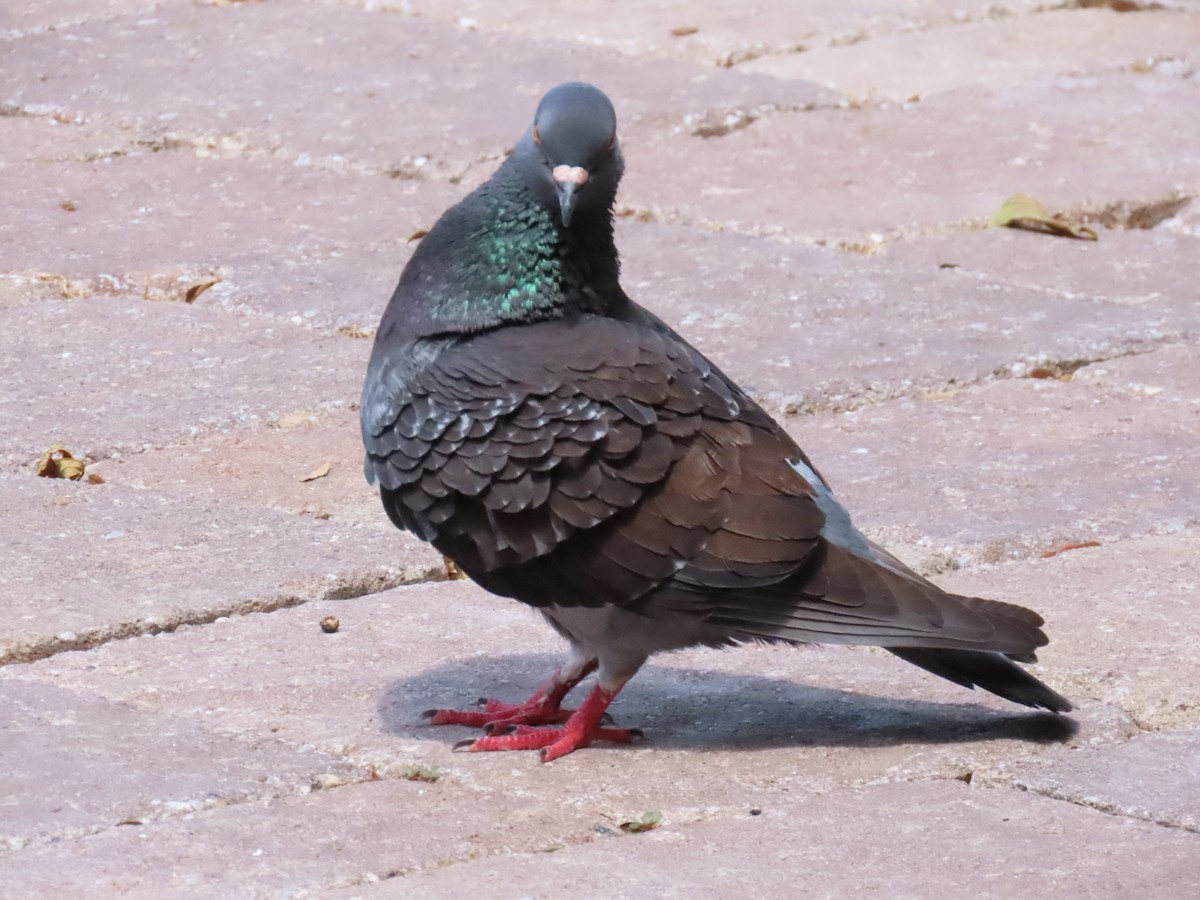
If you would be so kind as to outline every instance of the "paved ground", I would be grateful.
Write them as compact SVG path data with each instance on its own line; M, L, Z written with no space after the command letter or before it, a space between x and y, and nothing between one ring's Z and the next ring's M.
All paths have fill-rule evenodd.
M1200 2L990 0L578 3L572 2L7 0L0 16L0 511L0 895L51 896L339 897L578 896L1196 897L1200 888L1200 285ZM562 647L532 612L446 578L442 560L390 527L360 474L355 405L373 327L419 230L497 164L547 87L571 77L596 81L615 98L628 162L619 227L627 289L675 324L783 417L868 531L948 587L1036 606L1054 638L1036 671L1080 706L1070 722L964 692L873 650L760 648L678 654L647 666L613 711L648 734L639 747L587 749L546 767L531 754L451 755L464 730L419 728L419 711L493 692L518 699L551 670ZM985 227L992 214L1017 191L1100 233L1095 243ZM34 478L35 460L55 442L86 458L104 484ZM619 826L658 810L659 828L628 835Z

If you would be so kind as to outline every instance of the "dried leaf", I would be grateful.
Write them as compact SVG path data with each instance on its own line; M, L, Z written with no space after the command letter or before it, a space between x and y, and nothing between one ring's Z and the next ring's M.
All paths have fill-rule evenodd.
M299 479L300 483L313 481L328 475L331 469L331 464L327 463L323 463L306 475Z
M411 781L419 781L429 783L433 783L439 780L441 776L441 772L435 767L412 764L404 767L400 774L404 778Z
M351 338L358 339L369 338L373 336L373 332L365 329L356 323L349 324L338 326L338 332Z
M1046 551L1041 556L1042 559L1050 558L1062 553L1078 549L1097 547L1101 546L1101 543L1097 541L1085 541L1081 542L1073 542L1064 544L1056 548Z
M292 428L310 421L314 418L315 413L307 411L298 411L293 413L283 415L278 418L277 423L280 428Z
M201 295L215 285L221 282L222 278L215 278L215 279L193 285L186 291L184 299L185 303L191 304Z
M1074 226L1053 217L1042 203L1029 195L1019 193L1009 197L989 223L992 227L1006 227L1083 240L1097 241L1099 237L1094 230L1085 226Z
M1040 367L1032 369L1029 373L1030 378L1042 380L1053 379L1065 382L1073 380L1073 370L1065 372L1055 368Z
M73 456L62 444L54 444L39 459L36 469L36 474L41 477L62 478L73 480L80 480L85 474L86 462Z
M454 561L447 557L443 556L443 560L445 568L447 580L460 580L464 578L463 572Z
M63 210L71 212L76 211L78 207L77 207L76 203L68 199L63 201L59 205Z
M623 822L618 826L622 831L628 833L636 833L653 830L659 826L662 820L662 814L658 811L647 811L638 820Z
M700 28L693 26L681 26L670 29L670 33L674 36L679 37L689 36L698 32Z
M104 484L105 480L102 476L96 473L89 472L87 475L87 481L92 484Z
M419 240L428 234L428 229L423 229L423 228L415 231L408 237L407 242L408 243Z

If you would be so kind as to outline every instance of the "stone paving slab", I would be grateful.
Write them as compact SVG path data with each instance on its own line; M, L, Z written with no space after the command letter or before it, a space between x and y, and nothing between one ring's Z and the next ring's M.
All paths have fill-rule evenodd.
M181 651L164 659L159 638L140 638L99 647L88 654L58 657L21 670L74 690L93 690L129 706L225 707L220 723L239 732L261 728L267 720L291 741L342 744L387 753L395 738L444 749L450 729L420 729L419 711L439 704L468 703L491 688L510 699L530 692L557 664L562 642L521 604L488 596L467 582L413 586L349 601L333 601L176 632ZM617 715L655 732L645 750L620 749L644 758L668 750L856 745L877 736L886 747L891 739L970 741L1012 733L1051 716L1032 717L987 694L970 694L875 651L750 647L728 652L694 651L666 656L645 670L618 703ZM1046 615L1052 643L1042 653L1041 675L1088 708L1089 699L1123 709L1146 728L1194 727L1200 723L1199 680L1180 673L1197 658L1195 635L1185 624L1193 617L1198 533L1193 531L1061 553L1053 558L942 573L936 580L951 590L1028 604ZM1088 742L1126 734L1122 725L1093 709L1081 739ZM325 613L338 614L344 627L336 636L321 635L316 624ZM237 681L195 676L199 659L207 672L245 671ZM246 644L264 649L256 661L237 658ZM897 761L866 760L866 768L879 771ZM786 687L789 679L821 686ZM317 702L321 696L339 699L330 706ZM931 709L928 699L952 706ZM988 708L1010 714L996 719Z
M135 143L99 160L78 157L52 162L41 156L0 169L0 183L13 215L0 223L0 240L9 246L2 263L7 272L80 280L70 293L77 295L90 287L104 293L135 291L153 298L182 299L185 288L213 276L225 279L204 302L220 300L250 274L257 275L258 288L253 302L241 297L243 307L288 314L297 269L338 269L339 255L351 248L360 252L401 246L412 233L429 225L464 193L459 187L380 177L346 177L269 159L250 160L197 155L201 149L182 144L157 151ZM36 122L37 153L60 154L66 146L104 148L105 135L91 126L58 125L41 120L0 118L0 135L10 129L27 133ZM372 267L386 277L371 286L385 299L397 277L384 265ZM320 298L336 312L349 288L329 291Z
M0 576L5 612L0 627L0 661L12 662L137 634L254 610L272 609L322 597L355 596L414 580L444 576L440 558L425 546L395 532L239 505L235 496L183 499L156 494L145 485L89 484L20 476L0 476L0 507L5 511L3 539L7 561Z
M919 566L933 569L1040 554L1074 541L1110 542L1146 534L1169 533L1200 525L1197 434L1200 430L1200 359L1196 344L1183 344L1095 365L1105 376L1082 367L1068 383L1053 377L1004 380L978 387L876 404L839 415L796 417L785 423L861 526L888 543L911 544Z
M130 145L137 142L137 134L119 123L98 123L84 128L67 117L61 121L52 115L36 114L21 114L13 107L0 107L0 133L5 151L0 160L0 173L6 193L14 203L18 201L17 190L36 172L51 170L55 164L68 160L79 160L129 151ZM6 237L12 236L11 220L7 218L4 223ZM21 209L21 219L29 215L28 210ZM21 177L13 178L13 172L22 172ZM14 246L10 250L16 252L23 248Z
M96 892L141 898L239 896L311 896L326 889L378 879L392 872L451 865L463 860L537 850L590 839L596 816L586 810L498 792L481 794L465 787L386 779L298 796L249 802L225 809L201 811L171 822L111 829L85 840L25 848L6 872L6 895L16 900L67 891L82 895Z
M944 784L888 785L771 806L756 817L732 812L678 825L669 817L655 832L597 840L554 853L486 858L400 876L375 886L345 889L333 897L455 897L470 893L506 897L554 898L570 894L594 894L617 898L714 896L731 898L751 893L757 897L901 896L914 898L1041 897L1095 898L1133 896L1145 890L1162 897L1187 897L1200 887L1194 864L1200 841L1196 835L1128 821L1041 798Z
M807 52L761 57L739 66L739 70L817 81L853 98L903 101L967 87L1019 84L1043 74L1086 75L1110 71L1133 65L1147 66L1147 60L1183 57L1200 43L1200 19L1177 11L1155 10L1131 16L1108 9L1058 9L1037 15L997 18L892 34L844 46L815 48Z
M145 636L4 670L0 677L44 682L154 713L163 709L204 717L206 727L248 741L268 737L386 769L401 755L481 779L517 778L531 790L567 789L578 765L541 766L535 754L453 755L450 746L470 729L423 727L420 713L435 705L470 704L487 692L512 700L524 698L556 668L566 651L562 641L534 613L516 602L491 597L467 582L415 585L352 599L318 601L266 615L244 616L175 631L166 653L163 638ZM866 783L881 777L953 777L968 769L1028 754L1040 743L1075 739L1067 719L1023 710L991 696L970 694L882 653L836 648L749 647L730 652L692 651L661 658L641 673L613 711L618 720L646 728L648 740L641 746L588 750L593 766L630 770L603 790L634 796L699 751L707 755L693 779L676 780L675 791L697 803L711 790L714 772L766 790L778 760L788 755L805 761L787 780L794 791L806 784ZM1134 728L1118 711L1093 702L1081 714L1089 740L1123 740ZM329 613L340 618L338 634L324 634L317 625Z
M1106 233L1102 251L1084 252L1073 242L992 230L950 240L919 241L878 258L623 221L620 235L629 292L673 323L750 389L784 407L829 403L873 388L885 395L903 384L976 380L1026 357L1078 359L1111 353L1134 341L1176 336L1200 328L1190 265L1192 241L1175 235ZM396 194L369 197L369 180L353 179L348 197L323 192L319 226L297 223L298 239L265 238L246 247L230 232L228 247L192 252L175 241L189 210L172 200L137 226L122 215L86 220L77 236L97 228L110 237L107 247L94 241L72 263L70 234L45 223L46 242L33 242L17 266L29 272L16 288L60 295L98 289L180 300L186 289L218 277L224 279L199 297L195 305L249 312L328 331L370 332L413 245L403 243L412 227L430 223L451 198L434 185L422 185L394 221ZM169 153L141 161L159 168L163 192L190 166L218 167ZM207 175L233 171L235 192L265 174L253 166L231 164ZM959 260L968 271L937 268L936 260ZM974 267L988 258L993 271L976 278ZM340 208L338 226L330 226L330 204ZM81 216L53 205L52 216ZM1011 267L997 267L997 259L1012 259ZM921 316L911 314L913 302L921 304Z
M919 388L977 381L1027 361L1033 367L1049 360L1083 360L1111 355L1139 342L1195 334L1200 328L1200 304L1195 301L1194 252L1200 244L1181 237L1106 232L1102 251L1080 254L1072 242L996 229L972 234L971 241L921 240L875 257L682 228L623 223L618 234L626 292L665 319L757 397L775 409L795 411L836 407L866 396L885 397ZM1074 290L1047 292L1037 282L1047 273L1045 280L1074 286ZM960 244L990 265L977 272ZM1096 289L1105 272L1116 272L1104 291ZM942 269L940 264L961 259L964 269Z
M1170 391L1170 396L1164 399L1180 410L1182 419L1186 416L1186 409L1200 405L1200 357L1192 343L1179 343L1150 352L1118 357L1094 363L1081 368L1074 374L1074 380L1147 397L1157 397Z
M183 717L166 708L155 716L92 696L82 697L50 684L7 681L4 692L4 740L0 742L0 764L6 773L5 801L0 807L0 853L51 840L73 839L124 824L133 825L282 792L291 793L323 780L347 778L352 769L346 762L309 750L299 750L263 736L249 743L214 734L205 728L203 716ZM95 739L102 734L120 734L120 742ZM6 895L13 886L6 875Z
M1105 300L1136 307L1151 327L1165 329L1162 318L1152 325L1157 309L1167 310L1186 333L1195 334L1198 326L1194 313L1200 303L1200 288L1195 279L1195 261L1200 255L1200 234L1189 236L1167 231L1162 228L1100 229L1097 242L1069 240L1004 228L959 231L940 236L926 236L916 240L902 240L881 249L879 256L898 265L910 265L930 272L947 267L962 274L997 278L1014 287L1039 289L1055 298ZM1145 208L1152 218L1166 210ZM1047 305L1056 301L1047 297Z
M1023 191L1056 208L1101 208L1116 201L1141 202L1200 192L1200 148L1191 138L1191 112L1200 100L1196 79L1152 74L1132 79L1119 75L1072 78L1041 78L1015 85L951 91L918 103L876 108L813 111L765 116L738 131L710 140L674 134L628 149L622 200L636 209L668 220L757 233L796 235L861 243L868 234L884 236L987 221L1010 195Z
M26 309L0 310L0 330L9 335L9 350L0 361L0 382L12 386L0 400L0 418L4 423L0 452L11 468L32 464L49 444L64 443L77 454L90 458L155 446L233 424L268 423L281 416L326 406L345 406L357 401L370 345L339 335L321 336L289 324L265 322L180 303L155 303L128 297L94 297L80 300L46 300Z
M166 713L199 721L216 735L252 745L264 739L348 764L358 786L298 799L238 805L156 824L155 841L133 841L133 828L108 829L85 843L23 850L17 871L22 880L39 875L49 854L65 854L92 877L110 877L113 853L134 883L150 885L199 866L205 880L217 877L195 860L221 855L216 846L262 844L264 832L253 825L270 809L269 860L241 864L238 877L265 877L272 889L286 870L293 886L317 870L334 887L347 875L343 842L340 828L382 827L372 768L390 784L410 762L437 767L447 774L430 791L443 792L444 809L462 810L447 822L416 840L409 835L411 802L387 811L390 832L410 850L398 856L386 846L349 858L356 875L417 869L463 857L498 855L570 844L647 809L664 809L669 820L687 825L799 804L791 817L824 802L845 812L849 787L931 779L943 784L968 775L997 784L1018 783L1035 790L1053 780L1053 765L1088 747L1119 746L1137 730L1108 703L1124 700L1119 689L1098 703L1087 696L1105 696L1111 659L1095 650L1113 623L1062 610L1045 598L1084 594L1074 563L1091 551L1078 551L1052 560L970 571L969 589L1038 604L1049 616L1053 640L1040 673L1082 702L1074 735L1064 718L1023 712L995 698L969 694L876 651L750 647L732 651L688 651L657 660L632 683L614 711L620 722L644 726L649 738L638 748L589 748L551 766L538 765L533 754L453 756L449 744L470 730L420 728L419 710L440 703L464 702L490 688L505 698L525 695L556 663L562 652L559 639L521 604L489 597L467 582L417 585L347 601L327 602L181 629L170 636L137 638L0 671L6 685L42 685L119 704L154 719ZM1173 661L1169 673L1130 668L1129 677L1149 686L1199 683L1179 670L1180 661L1200 657L1186 647L1160 646L1159 658ZM1194 560L1195 554L1156 537L1131 550L1142 560ZM1042 799L1006 790L995 794L1013 821L1026 821ZM1168 771L1144 791L1149 815L1165 818L1175 806L1156 807L1179 775ZM1122 552L1114 550L1092 576L1110 585L1131 577ZM535 829L516 843L496 831L495 810ZM310 841L288 824L295 817L325 832L331 844ZM343 620L337 635L322 634L316 622L331 612ZM458 827L465 817L478 839L462 855ZM1102 815L1097 820L1130 834L1143 825ZM1147 629L1188 639L1185 630L1148 622ZM1089 811L1058 802L1056 814L1070 818ZM1154 839L1161 853L1176 840L1168 830ZM300 852L317 867L294 869L291 856ZM1087 653L1084 672L1069 663L1075 652ZM326 796L351 804L328 813ZM936 815L928 827L942 834L949 826ZM1081 825L1060 831L1078 842ZM741 831L724 825L736 849ZM682 837L684 850L695 847L690 832ZM890 808L877 794L874 809ZM63 716L80 701L63 703Z
M362 471L362 451L357 410L340 409L315 413L299 423L287 418L284 426L235 429L206 436L198 440L101 461L90 468L111 483L151 487L156 494L199 500L220 497L223 502L331 520L348 525L374 527L386 533L394 528L386 518L376 489L367 484ZM307 481L301 480L326 467L328 473Z
M603 4L581 5L564 0L518 0L500 7L485 0L470 0L450 6L433 0L331 0L337 4L400 12L451 24L467 30L499 31L529 38L548 37L614 48L630 55L674 58L704 65L730 66L767 54L794 54L829 44L848 44L898 31L920 30L939 24L1014 15L1038 10L1042 6L1035 0L923 0L918 4L895 4L870 0L787 0L753 4L698 4L684 0L655 0L621 7L619 16Z
M83 23L64 33L31 34L12 45L0 83L0 103L63 111L89 118L104 116L196 139L229 134L253 147L338 168L350 160L410 176L456 177L483 155L497 160L526 127L540 94L556 83L572 79L599 82L614 97L626 134L644 127L683 127L689 116L701 117L711 109L767 105L801 108L833 97L826 89L804 83L669 62L631 60L611 52L544 40L514 40L442 26L404 16L365 14L358 10L314 4L273 2L216 7L163 7L152 17L136 16ZM288 85L288 98L265 102L261 91ZM101 85L90 74L101 65L108 74ZM362 59L374 60L369 76L362 73ZM190 86L183 94L172 86L182 82Z
M922 571L939 571L949 567L1038 555L1070 542L1115 540L1199 525L1194 499L1200 492L1195 434L1200 422L1200 376L1195 345L1182 343L1077 369L1071 380L1022 378L871 404L851 412L785 418L784 424L823 472L862 529L897 547ZM240 428L98 464L93 470L117 483L152 485L156 491L187 498L228 497L230 501L387 528L376 494L361 478L357 413L343 409L319 413L289 428ZM297 480L328 462L328 475L307 483Z
M1200 239L1200 202L1193 198L1185 203L1167 219L1162 224L1163 228L1172 232Z
M622 219L617 237L623 253L626 290L677 328L747 388L776 408L802 410L842 405L865 393L883 398L917 388L978 380L1028 361L1090 359L1124 351L1139 342L1178 337L1200 331L1200 304L1194 300L1193 241L1173 234L1106 232L1101 252L1078 253L1074 243L1046 238L997 230L982 233L959 254L955 242L935 240L875 257ZM222 280L195 303L304 325L320 331L370 336L407 258L417 244L406 240L414 228L430 225L440 211L426 198L389 221L390 197L371 198L365 182L355 181L358 221L355 237L327 232L330 242L301 253L282 241L253 256L236 253L211 259ZM153 289L176 297L184 286L203 280L204 269L190 266L191 278L155 275ZM962 259L962 269L940 269L938 259ZM992 271L976 271L972 261L991 259ZM996 262L1012 257L1012 272Z
M662 809L675 825L747 816L750 808L772 809L849 786L929 779L948 781L983 770L1001 772L1007 762L1082 739L1120 741L1132 731L1129 723L1102 705L1089 705L1077 716L1087 730L1075 737L1062 717L1026 713L998 700L975 697L882 654L826 649L749 648L677 654L647 668L615 711L619 721L642 724L650 737L640 748L592 748L546 767L532 754L454 756L449 745L469 730L421 728L418 712L432 703L462 701L493 685L502 696L522 696L553 666L562 649L556 635L520 604L488 597L468 583L413 586L349 601L312 603L303 607L183 628L169 636L137 638L0 671L5 690L43 685L80 695L61 714L93 694L158 722L165 714L200 723L219 738L255 746L263 740L342 762L352 786L289 800L311 781L283 774L267 798L250 797L227 808L163 817L142 829L109 827L86 841L31 847L16 858L15 886L34 885L47 860L61 855L79 869L58 867L59 879L109 878L119 860L127 877L149 889L196 867L216 878L199 859L231 856L228 847L264 847L263 860L236 857L238 878L267 879L264 888L347 881L477 857L550 849L590 839L650 809ZM410 763L437 767L443 778L425 789L438 801L434 807L393 785ZM320 633L318 617L339 614L343 627L335 636ZM224 785L220 767L198 764L199 776ZM352 837L368 827L388 832L371 842Z
M1200 729L1192 729L1138 735L1122 743L1082 749L1070 754L1063 754L1041 765L1017 762L1008 768L1007 775L1018 787L1081 805L1091 806L1112 814L1134 817L1200 834Z
M1194 625L1200 612L1200 530L1193 528L1177 534L1122 541L1107 546L1066 551L1048 559L1028 560L991 568L966 568L937 576L938 583L949 590L1022 602L1034 607L1048 619L1052 644L1039 655L1058 688L1071 697L1099 699L1121 708L1144 729L1196 728L1200 723L1200 637Z
M2 644L38 649L0 668L0 769L15 772L1 796L3 895L434 895L695 894L759 884L764 895L898 893L909 896L1196 894L1196 559L1197 318L1193 195L1200 194L1195 132L1195 12L1041 9L1033 0L799 3L752 7L658 0L615 14L606 6L270 1L16 2L0 10L0 187L11 215L0 223L0 333L12 335L0 366L0 506L6 513ZM562 659L562 642L529 609L444 577L441 559L391 528L359 476L354 407L370 332L420 229L491 169L525 124L541 90L566 76L598 80L616 99L629 168L620 224L627 286L776 409L816 413L788 420L863 525L929 573L950 588L1029 604L1046 614L1051 641L1036 672L1079 704L1071 718L1032 713L941 681L875 649L754 647L657 658L617 701L613 715L648 732L639 746L589 748L545 767L531 754L452 754L466 728L420 728L420 710L488 694L522 698ZM977 227L1019 189L1072 220L1099 223L1100 242L1087 244ZM103 486L41 481L28 467L53 438L100 462ZM665 823L646 835L619 835L617 825L657 808ZM436 784L405 781L410 763L440 768ZM191 304L177 302L189 285L223 278Z
M30 31L62 28L90 19L100 19L136 13L146 14L163 5L162 0L87 0L56 0L49 2L42 0L9 0L0 11L0 39L20 37Z

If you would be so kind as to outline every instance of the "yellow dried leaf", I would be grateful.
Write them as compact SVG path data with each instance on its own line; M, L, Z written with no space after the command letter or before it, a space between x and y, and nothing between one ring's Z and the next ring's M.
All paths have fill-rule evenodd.
M77 210L77 204L71 200L68 199L63 201L58 205L65 211L72 212Z
M407 242L410 243L414 241L419 240L428 234L428 229L419 229L415 231L408 237Z
M306 423L314 417L314 413L307 411L299 411L292 413L283 415L278 418L277 423L281 428L291 428Z
M73 480L79 480L84 476L86 465L85 461L76 458L62 444L54 444L39 459L36 469L36 474L41 477L62 478Z
M1019 193L1009 197L989 223L992 227L1006 227L1083 240L1097 241L1099 237L1094 230L1085 226L1074 226L1053 217L1042 203L1029 195Z
M619 828L626 833L639 833L653 830L659 827L662 821L662 814L658 811L646 811L639 819L620 823Z
M194 302L198 297L215 285L223 281L219 277L211 280L193 285L185 293L184 301L189 304Z
M465 577L462 571L455 562L448 557L443 556L443 559L447 580L460 580Z
M674 36L679 37L688 36L698 32L700 28L693 26L681 26L670 29L670 33Z
M319 466L298 480L301 482L309 482L327 476L332 468L330 463L324 463Z
M406 766L400 771L400 776L405 779L411 781L418 781L428 783L433 783L438 781L442 777L442 773L436 767L415 764Z
M1043 552L1041 558L1045 559L1050 558L1065 552L1079 549L1099 547L1102 546L1100 542L1092 540L1076 542L1067 543Z
M353 323L339 326L338 329L339 333L354 339L361 339L373 337L373 332L365 329L357 323Z

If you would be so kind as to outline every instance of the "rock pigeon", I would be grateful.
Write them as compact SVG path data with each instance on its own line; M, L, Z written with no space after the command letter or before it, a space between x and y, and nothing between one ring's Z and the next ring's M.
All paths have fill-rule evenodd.
M568 661L523 704L486 700L478 711L430 710L431 723L483 727L484 735L457 745L471 751L538 749L547 761L599 740L627 743L641 732L612 726L605 709L652 653L700 645L719 647L754 641L875 645L944 678L1033 707L1068 712L1071 703L1012 662L1034 662L1034 650L1047 643L1041 616L1019 605L946 593L859 532L812 463L784 429L702 353L621 290L612 209L624 166L613 105L599 89L569 82L549 90L513 152L484 184L442 215L415 250L380 321L360 403L366 473L393 524L429 542L484 589L534 606L571 646ZM562 707L568 692L594 671L598 680L576 710Z

